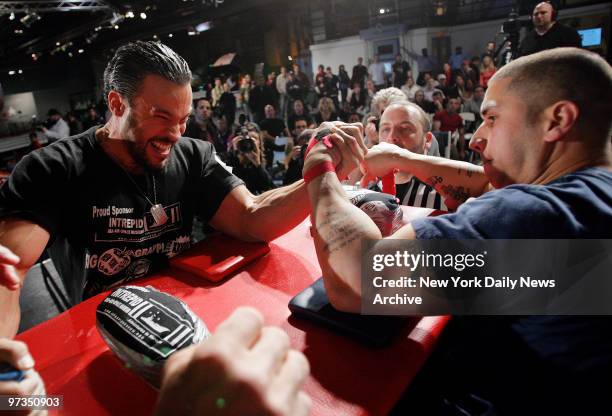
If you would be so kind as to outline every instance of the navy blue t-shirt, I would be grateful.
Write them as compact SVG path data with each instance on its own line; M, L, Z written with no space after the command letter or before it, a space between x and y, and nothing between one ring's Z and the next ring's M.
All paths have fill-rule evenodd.
M487 193L480 197L462 205L455 213L442 216L418 219L411 222L418 239L589 239L593 238L606 239L612 238L612 172L599 168L589 168L565 175L545 185L513 185ZM612 319L607 317L545 316L516 317L511 327L540 357L552 360L555 364L578 370L612 362Z

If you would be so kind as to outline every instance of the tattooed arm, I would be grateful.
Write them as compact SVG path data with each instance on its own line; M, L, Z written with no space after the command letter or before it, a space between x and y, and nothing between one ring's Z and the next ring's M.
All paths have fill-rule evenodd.
M365 213L350 203L335 172L327 172L309 181L307 187L311 208L312 230L318 259L322 269L326 290L331 303L339 310L356 311L360 310L361 284L361 240L366 239L381 239L380 230ZM343 126L345 130L336 132L348 146L335 146L330 151L321 145L315 146L305 159L304 172L325 161L343 161L335 166L347 163L356 167L348 160L362 159L365 148L363 144L363 128Z
M362 181L362 186L384 175L395 169L412 174L422 181L432 186L442 195L448 208L454 210L461 204L471 197L477 197L490 190L491 186L482 167L466 162L451 160L439 157L417 154L388 143L382 143L370 149L361 167L366 173Z

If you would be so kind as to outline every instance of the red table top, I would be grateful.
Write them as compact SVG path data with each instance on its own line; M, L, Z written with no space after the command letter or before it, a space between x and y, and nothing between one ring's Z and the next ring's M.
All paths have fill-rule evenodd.
M170 269L130 284L149 285L182 299L198 314L212 331L238 306L249 305L261 310L267 324L280 326L289 334L292 346L306 354L311 366L311 375L304 388L313 399L313 414L328 415L387 414L424 363L449 317L424 317L411 327L390 346L383 349L370 349L320 326L291 317L287 306L290 299L322 275L309 231L310 221L306 220L290 232L271 243L271 252L224 281L213 284L180 271ZM36 366L46 384L48 394L64 395L64 408L61 414L90 416L108 414L151 414L158 393L121 365L100 337L95 325L95 308L109 292L105 292L83 302L60 315L21 334L17 338L27 343L36 362ZM410 209L410 217L427 216L432 210Z

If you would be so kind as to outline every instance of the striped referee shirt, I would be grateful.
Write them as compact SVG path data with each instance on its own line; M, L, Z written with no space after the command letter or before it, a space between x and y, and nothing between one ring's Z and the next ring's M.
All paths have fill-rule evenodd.
M440 194L436 192L434 188L422 182L413 176L411 180L402 184L396 184L396 195L402 205L435 209L447 211L448 210L443 201Z
M411 180L405 183L400 184L396 184L396 196L399 200L401 205L428 208L439 210L448 211L448 209L445 205L440 194L437 193L434 188L422 182L413 176ZM380 182L370 186L369 189L379 192L382 192L382 183Z

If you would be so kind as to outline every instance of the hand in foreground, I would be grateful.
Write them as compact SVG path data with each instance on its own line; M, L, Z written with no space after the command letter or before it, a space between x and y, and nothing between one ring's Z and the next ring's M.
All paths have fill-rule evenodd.
M277 327L264 327L262 315L252 308L238 308L228 319L221 323L212 337L200 344L185 349L174 354L166 364L156 415L190 415L194 414L211 415L308 415L311 404L310 398L300 390L310 371L308 362L302 353L290 349L288 335Z
M16 396L37 395L45 395L45 386L40 376L34 369L34 361L31 356L25 343L4 338L0 338L0 362L9 364L15 368L24 372L24 378L20 381L0 381L0 395ZM16 415L24 414L33 415L46 415L47 411L38 410L29 412L10 412Z
M356 123L350 124L339 122L327 122L321 124L317 131L324 129L331 129L331 140L333 147L329 149L321 143L314 146L308 154L305 161L303 171L304 173L317 164L324 161L331 161L334 165L338 176L341 180L347 177L362 161L367 150L363 140L363 127L361 123Z
M20 279L16 273L15 266L20 263L20 258L7 248L1 245L0 246L0 286L3 286L10 290L17 290L20 286Z
M369 183L377 181L377 178L381 178L386 175L393 172L397 166L395 161L400 152L404 152L408 151L392 144L383 142L369 149L363 161L359 167L364 175L361 180L361 186L366 188Z

